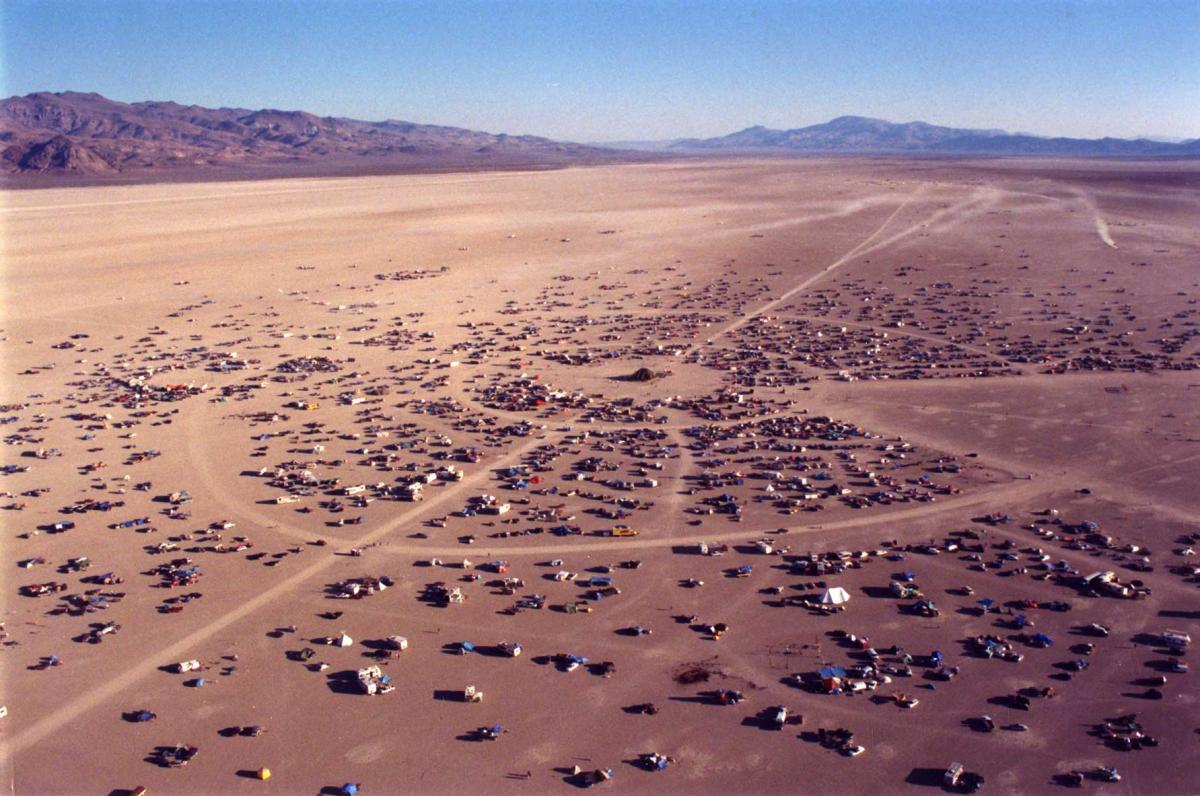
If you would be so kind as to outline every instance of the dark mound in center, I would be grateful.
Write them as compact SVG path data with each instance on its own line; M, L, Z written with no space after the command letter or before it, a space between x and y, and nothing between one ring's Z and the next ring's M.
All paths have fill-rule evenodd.
M627 375L612 377L616 380L634 382L649 382L670 375L669 371L657 372L645 367L640 367L632 373Z
M656 378L656 374L648 368L644 367L641 367L628 376L629 381L647 382Z

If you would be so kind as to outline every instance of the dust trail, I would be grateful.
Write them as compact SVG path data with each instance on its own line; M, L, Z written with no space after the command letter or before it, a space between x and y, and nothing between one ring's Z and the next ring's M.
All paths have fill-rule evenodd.
M1096 231L1105 244L1114 249L1118 249L1117 245L1111 237L1108 225L1097 210L1094 216Z
M1119 248L1111 236L1108 224L1102 215L1098 207L1090 197L1082 192L1078 192L1079 199L1086 207L1093 217L1095 229L1098 235L1105 244L1114 250Z

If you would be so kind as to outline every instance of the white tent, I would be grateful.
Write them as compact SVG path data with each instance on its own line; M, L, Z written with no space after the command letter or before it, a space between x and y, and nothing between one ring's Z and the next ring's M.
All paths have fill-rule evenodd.
M343 633L335 639L334 644L339 647L348 647L353 644L353 640L347 634Z
M820 601L822 605L842 605L850 600L850 594L842 587L831 587L822 594Z

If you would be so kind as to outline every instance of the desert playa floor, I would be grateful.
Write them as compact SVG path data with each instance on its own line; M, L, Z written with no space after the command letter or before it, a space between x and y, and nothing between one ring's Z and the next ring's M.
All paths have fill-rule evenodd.
M937 792L955 760L997 792L1055 792L1079 771L1088 791L1194 793L1200 714L1188 652L1162 635L1199 629L1200 453L1200 172L1193 163L727 159L541 171L65 189L0 194L3 593L3 779L15 793L336 793L348 782L368 793L567 792L607 769L612 792ZM394 690L360 694L358 671L377 664ZM166 765L177 743L197 749L185 767ZM1120 784L1102 782L1099 767L1118 767Z

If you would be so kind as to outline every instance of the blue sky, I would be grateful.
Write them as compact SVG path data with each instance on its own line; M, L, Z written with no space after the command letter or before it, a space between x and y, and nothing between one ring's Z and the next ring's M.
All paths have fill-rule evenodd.
M162 98L210 106L271 107L369 119L393 118L586 141L720 135L755 124L792 128L846 114L1076 136L1200 136L1200 0L1170 1L940 0L757 2L551 0L400 2L242 0L231 2L0 0L0 92L5 96L41 90L90 90L124 101Z

